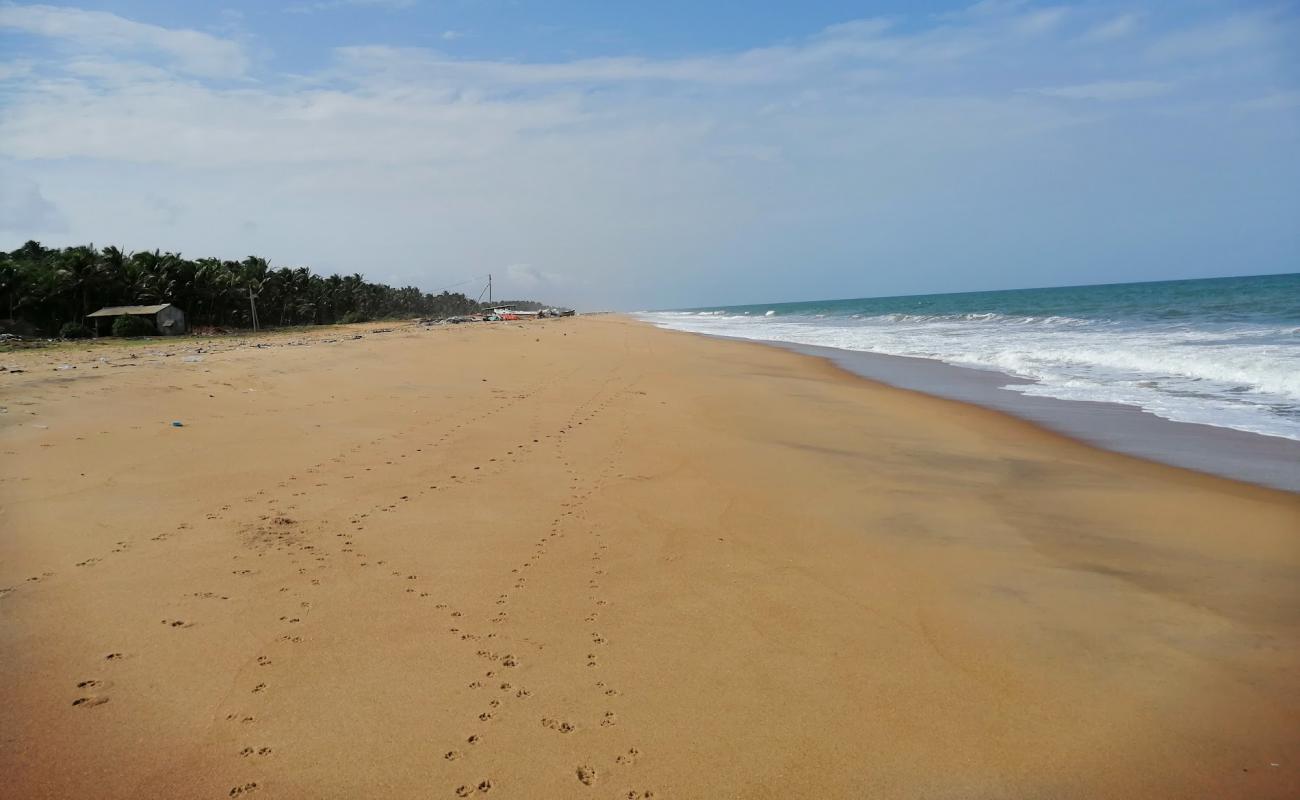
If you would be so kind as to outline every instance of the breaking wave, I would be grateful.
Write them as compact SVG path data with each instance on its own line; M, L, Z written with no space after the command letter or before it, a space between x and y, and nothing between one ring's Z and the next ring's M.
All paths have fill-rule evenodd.
M1215 281L1197 281L938 296L896 299L783 304L779 306L722 308L681 312L648 312L639 316L660 326L701 333L932 359L956 365L992 370L1031 381L1006 385L1009 390L1070 400L1099 401L1132 405L1174 421L1193 422L1300 440L1300 276L1273 276L1225 281L1272 281L1271 286L1255 287L1237 302L1224 302L1224 287L1186 287ZM1041 306L1050 313L1011 313L1007 306ZM1107 308L1106 291L1125 296L1119 309ZM1086 296L1079 313L1069 313L1068 300ZM940 306L932 310L892 310L905 304ZM1145 287L1150 303L1136 302L1134 287ZM985 299L985 308L941 308L946 305L975 304ZM1072 298L1049 297L1053 293L1070 293Z

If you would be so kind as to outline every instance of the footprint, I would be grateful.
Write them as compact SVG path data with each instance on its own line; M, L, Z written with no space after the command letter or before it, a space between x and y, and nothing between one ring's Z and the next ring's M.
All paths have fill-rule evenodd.
M616 762L619 764L631 764L635 763L640 754L636 748L630 748L626 753L621 755L616 758Z
M109 697L97 696L92 696L88 697L80 697L71 702L73 706L79 706L88 708L105 704L109 701Z
M576 768L575 772L579 781L585 785L590 786L596 781L597 775L596 771L593 767L586 765L581 765Z
M259 785L255 782L251 782L245 784L233 787L229 793L229 797L237 797L257 791L259 789Z

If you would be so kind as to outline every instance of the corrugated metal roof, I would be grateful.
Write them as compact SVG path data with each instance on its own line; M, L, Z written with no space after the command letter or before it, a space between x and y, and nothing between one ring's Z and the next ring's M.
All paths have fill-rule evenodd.
M86 316L90 317L103 317L127 315L152 315L172 305L170 304L160 304L158 305L147 305L112 307L105 307Z

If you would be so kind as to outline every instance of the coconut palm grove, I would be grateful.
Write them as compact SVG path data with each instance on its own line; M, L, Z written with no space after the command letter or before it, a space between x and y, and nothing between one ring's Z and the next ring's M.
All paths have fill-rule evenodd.
M306 267L272 268L266 259L254 255L239 261L210 258L188 259L177 253L153 251L127 253L116 247L76 246L50 249L33 240L11 252L0 252L0 314L4 314L3 329L27 335L64 336L88 335L84 316L100 307L137 304L172 303L184 311L194 329L250 326L250 291L256 302L260 324L276 326L357 322L390 317L436 317L473 313L480 305L463 294L444 291L435 295L411 286L398 288L365 280L361 274L320 276Z

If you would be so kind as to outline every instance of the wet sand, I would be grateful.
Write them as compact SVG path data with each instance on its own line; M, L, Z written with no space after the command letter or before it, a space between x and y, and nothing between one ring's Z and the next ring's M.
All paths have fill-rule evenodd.
M1015 391L1010 387L1032 385L1034 381L994 371L952 365L934 360L775 342L767 343L824 358L858 375L890 385L999 410L1100 448L1246 482L1300 494L1300 441L1204 424L1171 421L1134 406L1106 402L1067 400Z
M218 339L194 362L195 341L3 353L0 377L0 768L10 797L497 798L897 798L1296 797L1300 786L1300 497L1099 451L995 412L867 382L818 359L756 345L662 331L615 316L511 324L272 335L263 349Z

